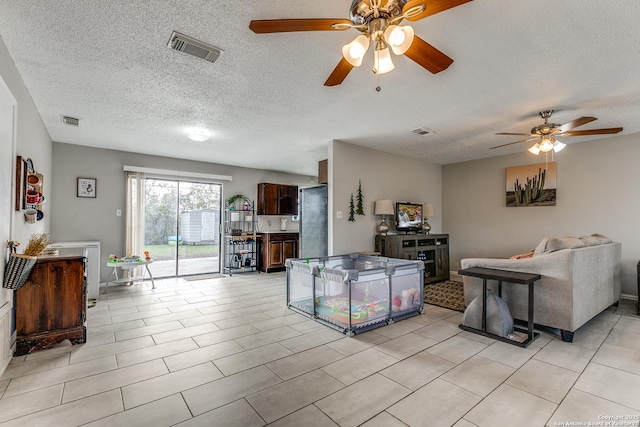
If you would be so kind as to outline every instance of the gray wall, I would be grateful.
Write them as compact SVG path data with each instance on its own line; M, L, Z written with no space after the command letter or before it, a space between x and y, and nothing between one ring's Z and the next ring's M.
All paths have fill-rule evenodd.
M451 268L457 271L460 259L470 257L506 257L531 250L545 237L602 233L622 243L622 293L637 296L636 265L640 259L640 227L637 222L640 209L640 197L637 187L640 180L640 133L569 145L554 158L557 164L557 205L552 207L505 207L505 168L545 162L545 156L533 156L527 152L443 166L443 228L450 234Z
M10 56L4 44L0 38L0 76L17 102L16 115L16 154L33 160L36 170L44 175L44 194L46 199L50 200L51 186L51 174L52 168L51 157L52 143L47 131L29 93ZM43 207L44 219L33 224L26 223L22 212L14 212L12 238L23 243L22 247L18 249L18 253L22 251L32 233L49 232L50 206L45 203ZM0 164L2 168L8 167L12 168L12 176L15 176L15 159L2 159ZM1 185L10 185L12 195L15 190L13 181L0 184ZM0 143L5 144L11 144L12 140L3 138ZM13 207L14 200L10 200Z
M268 182L308 186L318 181L315 177L296 175L278 172L199 162L95 148L61 143L53 143L53 185L51 203L51 233L54 241L101 240L101 265L105 264L110 253L119 255L125 252L125 175L123 165L233 176L232 182L222 182L224 198L241 192L254 201L257 197L257 182ZM76 198L76 181L77 177L97 178L97 198ZM101 271L101 280L106 281L109 272L104 267ZM124 214L120 217L116 216L116 209L121 209Z
M428 219L434 233L442 231L441 220L442 215L441 202L441 166L427 163L378 151L339 141L332 141L329 147L329 213L329 254L338 255L361 251L373 251L376 228L381 218L374 215L374 201L382 199L390 199L394 201L409 201L417 203L433 203L435 217ZM355 216L356 222L349 222L349 202L352 192L356 198L359 180L361 179L364 202L364 216ZM394 229L394 218L387 217L387 223ZM336 211L342 211L343 219L336 219Z

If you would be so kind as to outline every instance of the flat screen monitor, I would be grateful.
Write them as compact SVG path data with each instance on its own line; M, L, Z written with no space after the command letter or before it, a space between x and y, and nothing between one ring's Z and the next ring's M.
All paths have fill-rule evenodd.
M396 228L398 232L416 231L420 231L422 227L422 205L406 202L398 202L396 205Z

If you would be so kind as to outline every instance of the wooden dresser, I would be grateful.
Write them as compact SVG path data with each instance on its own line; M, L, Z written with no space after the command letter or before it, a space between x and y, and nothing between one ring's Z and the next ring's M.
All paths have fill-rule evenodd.
M35 350L50 347L67 339L74 344L86 342L86 283L84 275L85 267L85 258L81 256L67 256L65 257L49 257L39 258L32 270L29 278L23 287L15 291L15 303L17 342L15 356L27 354Z

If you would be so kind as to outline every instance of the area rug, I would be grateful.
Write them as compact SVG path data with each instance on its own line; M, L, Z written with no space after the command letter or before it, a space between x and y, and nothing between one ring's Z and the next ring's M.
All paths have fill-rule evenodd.
M464 312L465 308L463 286L462 282L448 281L426 285L424 288L424 299L425 303L447 308L458 311Z
M214 273L212 274L207 274L188 276L183 276L182 279L186 281L196 281L210 279L226 277L221 274Z

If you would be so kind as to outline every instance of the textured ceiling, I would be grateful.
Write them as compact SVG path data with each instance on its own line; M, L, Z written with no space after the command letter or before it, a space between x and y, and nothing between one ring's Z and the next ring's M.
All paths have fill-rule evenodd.
M551 122L564 123L584 115L600 118L579 129L624 126L623 134L640 132L640 3L636 0L519 0L476 0L413 23L416 34L454 59L451 67L435 76L405 57L394 57L395 70L378 78L370 72L371 55L337 87L324 87L323 83L341 58L341 46L360 34L356 31L295 33L256 35L247 28L251 19L316 17L347 18L351 0L243 0L132 1L128 0L3 0L0 4L0 33L54 141L173 157L315 175L318 161L327 157L328 141L335 139L438 164L444 164L525 151L526 143L489 151L489 147L519 139L493 135L497 132L527 132L542 121L536 112L545 109L556 109ZM224 49L215 65L167 48L169 37L174 30ZM192 142L185 137L187 127L204 126L214 134L208 142ZM62 124L61 114L81 118L79 129ZM436 132L425 138L409 132L423 126ZM594 137L575 137L564 140L571 145ZM570 155L570 145L561 155Z

